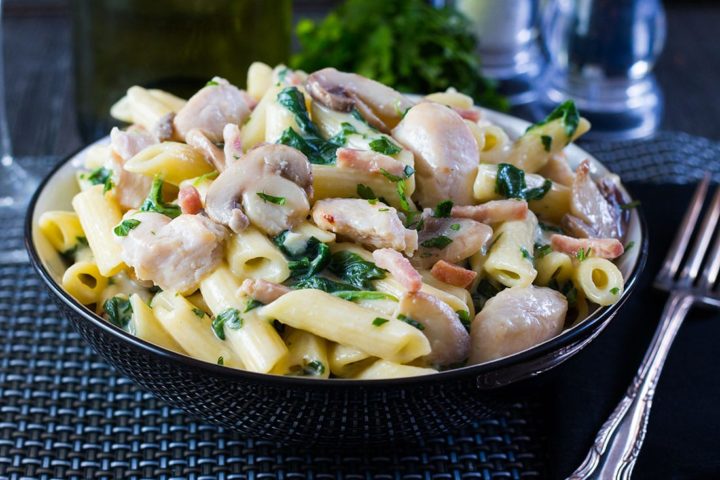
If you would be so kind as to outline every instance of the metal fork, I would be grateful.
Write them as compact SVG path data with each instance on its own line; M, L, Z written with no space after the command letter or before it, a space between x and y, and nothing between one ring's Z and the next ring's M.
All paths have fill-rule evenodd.
M568 479L591 479L614 480L630 478L644 439L655 389L673 340L691 307L698 304L720 308L720 293L715 287L720 269L720 233L710 248L710 244L716 231L720 214L720 187L716 192L697 232L692 247L688 249L707 196L711 177L707 174L698 186L678 232L663 265L654 282L655 287L670 293L657 329L638 371L625 395L600 430L591 449L581 466Z

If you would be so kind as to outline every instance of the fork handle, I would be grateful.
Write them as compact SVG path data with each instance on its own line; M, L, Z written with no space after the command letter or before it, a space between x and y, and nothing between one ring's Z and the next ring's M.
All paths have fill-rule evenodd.
M676 292L671 294L665 306L660 322L640 367L625 395L597 434L594 444L580 467L567 480L626 480L630 478L644 439L655 389L673 340L695 299L687 292Z

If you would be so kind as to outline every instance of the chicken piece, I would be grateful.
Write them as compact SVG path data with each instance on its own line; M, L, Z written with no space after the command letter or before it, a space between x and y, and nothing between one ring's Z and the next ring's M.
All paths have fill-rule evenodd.
M367 151L348 148L339 148L336 152L336 167L366 171L372 173L380 173L384 170L393 175L401 177L405 177L405 165L401 162L389 156L373 151Z
M271 282L261 279L245 279L240 287L238 291L239 294L247 296L264 304L268 304L292 290L291 289L281 284Z
M166 141L173 140L174 136L174 128L173 123L175 116L175 112L169 112L169 113L161 117L152 128L152 132L155 137L161 142Z
M226 163L225 155L212 141L211 142L200 129L192 129L187 132L185 139L186 143L201 152L206 161L213 166L220 172L224 171Z
M372 248L389 248L403 252L410 257L417 248L417 231L406 229L398 216L396 209L379 202L372 204L366 200L358 199L346 199L336 198L320 200L314 204L312 211L312 217L316 225L321 228L344 236L356 242Z
M492 229L488 226L470 219L456 218L436 218L429 215L426 210L423 221L424 225L419 234L419 245L418 254L413 257L412 262L414 266L424 269L430 269L438 260L444 260L450 263L458 263L481 250L485 244L492 236Z
M558 184L570 187L574 183L575 176L568 163L564 154L561 152L550 156L545 166L536 173Z
M215 77L216 85L209 85L203 88L190 98L186 104L177 112L173 122L177 135L183 140L191 129L199 129L212 143L220 143L223 139L223 128L229 123L237 125L243 124L250 114L250 109L242 92L226 80Z
M619 240L612 238L608 239L592 238L575 238L563 235L555 234L550 237L552 250L565 253L573 257L577 256L579 251L583 250L587 256L592 256L609 259L613 259L621 256L624 252L624 248L622 244Z
M449 263L443 260L439 260L431 269L431 274L438 280L451 285L463 288L467 288L475 279L477 275L477 272L463 268L459 266Z
M179 189L178 199L178 203L183 214L196 214L202 211L203 206L199 192L193 185L184 185Z
M619 210L610 204L601 192L597 185L590 176L590 166L588 160L584 160L578 167L575 174L575 180L572 186L571 206L570 210L572 215L587 225L589 236L600 238L620 238L621 227Z
M476 108L469 108L471 109L453 107L453 110L457 112L463 119L469 120L472 122L478 122L482 117L482 113L480 109Z
M231 164L240 159L243 155L243 148L242 139L239 127L233 124L228 124L223 128L224 148L223 153L224 151L225 164L224 168L227 168Z
M523 200L508 199L506 200L492 200L480 205L453 206L451 213L452 217L463 218L468 218L483 223L490 224L508 221L523 220L527 217L528 210L528 206L527 202Z
M403 95L389 87L378 82L353 73L341 72L333 68L326 68L310 74L306 82L306 89L315 101L335 111L348 112L355 108L369 124L387 134L401 120L403 113L413 106L413 102Z
M133 128L123 131L116 127L111 130L111 147L114 154L110 165L114 173L113 180L117 200L124 209L138 208L147 196L153 180L146 176L124 170L124 164L142 150L159 142L150 132L140 128Z
M417 187L414 197L425 207L433 206L445 200L451 200L458 205L468 205L473 203L473 183L475 179L479 160L479 152L477 142L472 132L459 114L447 107L433 102L423 102L410 109L392 133L393 137L403 146L415 154L415 175Z
M387 248L376 249L372 254L374 261L378 267L388 270L409 293L418 292L422 287L423 280L420 274L412 265L407 258L395 250Z
M484 307L476 316L471 325L472 346L469 360L469 364L477 364L501 358L528 349L557 335L562 331L568 306L566 298L560 293L549 288L532 286L525 287L515 287L503 290L486 302Z
M458 316L449 305L432 295L422 292L404 294L401 298L395 316L402 315L415 321L422 326L422 331L431 345L431 353L423 358L432 365L445 366L459 363L466 359L470 352L470 336L460 321Z
M210 218L221 224L228 226L237 233L245 229L249 221L268 234L274 236L304 221L309 212L313 193L311 167L305 155L293 148L278 144L266 144L250 151L239 160L232 163L213 182L209 188L206 198L206 210Z
M188 294L197 288L201 279L213 270L222 261L224 253L223 242L226 237L226 229L202 215L181 215L174 219L158 213L150 212L133 212L125 216L141 222L129 231L127 236L115 237L122 247L122 257L126 264L134 268L138 278L142 280L150 280L163 289Z

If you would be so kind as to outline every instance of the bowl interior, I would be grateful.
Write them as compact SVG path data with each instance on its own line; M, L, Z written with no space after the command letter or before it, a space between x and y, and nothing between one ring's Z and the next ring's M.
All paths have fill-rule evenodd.
M82 167L87 150L94 145L105 144L110 140L106 137L80 151L65 161L52 172L41 186L30 208L29 217L31 233L30 249L35 251L43 269L54 283L54 290L62 290L61 281L65 267L63 260L41 233L38 227L39 218L44 212L52 210L71 210L71 200L79 190L75 177L76 170ZM637 209L632 209L630 217L630 222L625 240L626 244L633 242L635 246L631 249L616 262L626 281L637 269L643 249L643 230L641 218ZM581 322L564 331L558 336L522 352L478 366L465 367L456 371L488 366L501 362L506 364L519 355L540 349L551 341L560 345L575 331L596 320L607 307L597 309ZM490 120L504 129L512 139L520 136L530 124L523 120L493 111L483 111ZM574 170L583 159L590 159L592 176L601 176L610 174L606 167L578 146L571 144L565 150L570 165ZM89 320L110 324L93 312L74 302L76 307L83 308ZM120 335L129 336L130 334L112 326ZM631 197L621 184L621 189L626 196ZM173 352L165 351L168 355L178 355ZM626 289L622 296L628 295L630 291Z

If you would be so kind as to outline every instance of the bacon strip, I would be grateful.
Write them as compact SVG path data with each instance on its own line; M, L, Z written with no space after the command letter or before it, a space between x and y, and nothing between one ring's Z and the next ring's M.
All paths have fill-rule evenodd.
M290 288L283 285L260 279L245 279L238 290L239 294L248 296L264 304L268 304L290 291Z
M453 107L453 110L459 114L462 118L470 121L475 122L479 121L482 115L480 110L474 108L470 109L466 109L458 108Z
M431 270L431 274L438 280L451 285L463 288L467 288L474 280L477 276L477 272L463 268L444 260L440 260L434 264Z
M178 196L178 203L183 214L198 214L203 208L201 198L199 193L195 187L191 185L185 185L180 188Z
M372 151L367 151L348 148L340 148L336 150L337 166L341 168L353 169L367 171L373 173L380 173L382 169L393 175L404 177L404 164L387 155Z
M386 269L411 293L418 292L422 286L422 278L420 274L411 264L407 258L395 250L388 248L377 249L373 253L373 258L378 267Z
M581 249L586 252L590 252L592 256L609 259L613 259L621 256L624 252L624 248L622 244L619 240L612 238L584 238L580 239L558 234L553 234L550 239L551 241L551 246L553 250L575 256Z
M527 201L519 200L493 200L480 205L456 206L452 207L451 216L454 217L472 219L479 222L488 224L506 221L523 220L527 217L528 207Z

